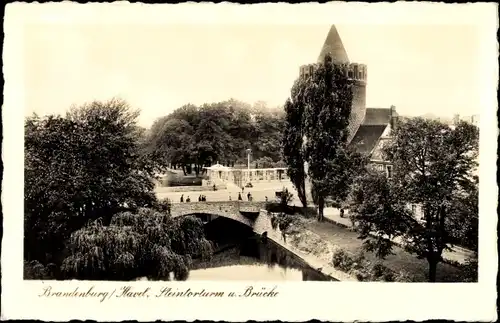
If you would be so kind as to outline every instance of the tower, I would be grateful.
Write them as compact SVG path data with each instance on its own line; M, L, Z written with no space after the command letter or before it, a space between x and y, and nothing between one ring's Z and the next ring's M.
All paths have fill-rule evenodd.
M348 67L348 77L354 82L353 91L353 97L351 113L348 129L349 133L348 138L349 143L353 138L364 119L366 112L366 91L367 69L366 64L350 63L348 56L336 27L332 25L328 33L320 53L316 64L311 64L300 66L300 77L304 77L306 78L313 74L316 67L323 62L327 54L331 54L330 55L334 64L346 64Z

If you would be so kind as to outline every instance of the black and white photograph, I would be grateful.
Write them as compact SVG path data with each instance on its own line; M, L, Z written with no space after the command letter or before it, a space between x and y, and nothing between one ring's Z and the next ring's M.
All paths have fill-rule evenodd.
M246 282L257 283L321 282L333 288L343 282L374 283L478 283L480 217L498 218L491 207L480 213L480 137L484 136L481 125L494 115L495 106L484 106L481 51L482 29L474 24L349 23L335 18L306 24L278 23L129 23L95 19L93 23L42 20L24 25L18 39L22 44L19 59L24 89L22 110L24 147L22 224L22 281L44 283L43 296L60 296L49 283L78 281L136 283Z

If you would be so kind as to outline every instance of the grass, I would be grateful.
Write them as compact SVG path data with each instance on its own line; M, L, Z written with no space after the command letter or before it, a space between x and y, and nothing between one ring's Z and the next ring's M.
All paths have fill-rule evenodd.
M362 245L363 241L359 239L357 233L342 227L335 224L313 221L306 225L307 229L317 234L323 239L344 250L352 254L356 254L362 250ZM412 276L417 281L427 281L428 265L426 259L419 259L414 255L408 253L398 246L393 249L394 253L380 262L395 272L405 272ZM461 269L446 263L439 263L437 271L437 281L444 282L449 281L460 274ZM364 253L367 261L374 262L379 261L375 254L369 252Z

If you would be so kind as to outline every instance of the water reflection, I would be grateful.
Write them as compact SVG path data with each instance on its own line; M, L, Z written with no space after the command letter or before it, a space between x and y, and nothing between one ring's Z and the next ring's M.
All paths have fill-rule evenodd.
M223 218L219 218L207 224L205 230L208 238L212 240L216 246L216 252L210 261L195 261L192 269L190 270L188 280L245 280L268 281L325 281L333 279L313 269L292 253L269 239L264 239L253 233L251 229L235 221Z

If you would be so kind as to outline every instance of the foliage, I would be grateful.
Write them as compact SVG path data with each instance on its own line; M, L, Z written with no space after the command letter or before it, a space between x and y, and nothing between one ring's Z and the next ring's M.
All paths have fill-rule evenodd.
M460 280L460 281L469 282L477 282L478 280L478 260L476 259L467 259L466 263L461 266L460 266L462 270L462 276Z
M339 269L345 272L349 272L351 269L354 262L354 261L350 255L343 249L338 249L333 253L332 260L333 267Z
M360 238L365 239L365 245L382 257L390 253L394 245L391 240L397 237L401 240L406 250L428 260L429 266L429 281L435 281L437 264L442 260L442 251L447 248L453 229L453 224L458 218L473 224L477 217L477 205L474 201L477 187L477 183L473 173L477 165L478 141L478 128L462 122L453 128L436 121L417 118L399 124L395 130L391 141L384 149L384 153L393 165L393 178L389 180L384 176L370 172L360 177L352 191L351 218L358 223L357 227L360 233ZM409 210L408 204L421 204L423 211L423 220L419 221ZM465 212L457 212L458 200L469 206L460 208ZM473 234L474 229L467 229L468 234ZM374 240L370 235L376 236Z
M285 161L289 166L289 172L293 181L297 181L298 189L302 184L302 169L305 161L308 166L307 174L311 181L313 199L318 208L318 219L323 221L323 212L326 197L331 196L336 200L343 201L347 196L347 189L355 172L361 164L362 160L361 156L348 147L348 128L353 97L352 83L347 74L347 66L340 64L333 64L331 56L327 56L324 62L318 65L312 76L307 79L299 79L292 90L292 99L286 102L285 107L287 114L287 126L284 133L284 148Z
M73 233L69 241L70 247L70 254L63 262L61 270L67 277L84 279L130 280L134 278L146 276L150 279L159 279L168 280L171 272L178 281L187 278L189 266L193 257L209 257L212 251L210 242L204 238L203 225L199 219L188 216L172 220L168 214L145 208L140 208L137 213L125 212L115 215L108 226L102 225L102 221L96 221Z
M139 128L136 123L138 112L131 109L125 102L118 100L111 100L107 102L94 102L78 107L73 107L64 117L51 115L44 118L34 115L25 120L25 233L24 248L26 261L36 259L43 263L51 262L60 263L65 241L73 231L78 230L88 222L103 217L104 222L109 222L111 216L122 208L145 206L151 205L155 200L151 178L155 170L155 165L148 162L149 158L143 150L141 144L144 137L143 129Z
M29 261L29 262L25 260L23 269L24 273L23 275L24 279L31 280L31 279L40 280L44 280L53 279L56 273L56 264L51 263L45 266L36 260Z
M256 160L255 159L256 168L272 168L276 165L275 164L271 158L267 156L263 157L262 157Z
M445 225L450 233L450 238L453 239L452 242L477 252L478 248L478 239L479 235L478 230L479 218L479 211L478 202L479 194L478 179L474 178L472 185L468 187L467 192L455 195L451 198L450 205L449 215L446 219Z
M210 166L214 163L218 162L222 164L234 166L235 162L242 162L246 164L246 149L252 149L253 158L257 159L267 157L273 162L280 161L280 137L283 121L282 111L267 109L263 103L253 108L248 104L232 99L223 102L204 104L198 107L191 104L186 105L155 121L146 141L147 150L163 168L181 166L185 174L190 171L190 165L195 164L195 172L198 176L204 166Z
M402 282L409 282L414 280L404 271L396 272L379 262L372 263L366 259L362 251L358 252L354 255L352 255L343 249L338 249L333 253L332 260L332 265L338 269L354 276L360 281L380 281L391 282L395 281Z
M280 197L280 203L283 213L284 211L285 213L288 208L290 203L293 199L293 195L291 192L290 193L286 187L283 187Z
M279 228L281 232L287 232L291 226L294 222L294 218L290 215L285 213L276 213L271 215L271 225L274 230L275 230Z
M285 119L282 142L284 161L287 166L287 172L298 193L298 196L303 206L307 207L306 193L305 188L305 181L306 175L304 165L305 161L303 145L303 114L305 106L304 98L304 94L307 84L303 79L299 78L294 84L291 91L291 98L286 100L284 107L286 116Z

